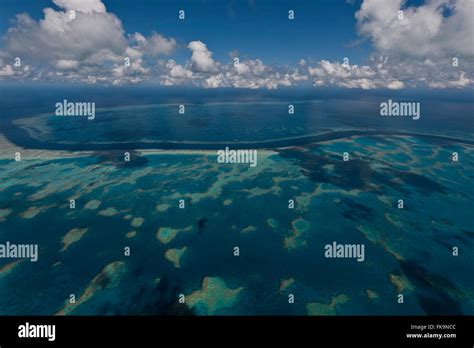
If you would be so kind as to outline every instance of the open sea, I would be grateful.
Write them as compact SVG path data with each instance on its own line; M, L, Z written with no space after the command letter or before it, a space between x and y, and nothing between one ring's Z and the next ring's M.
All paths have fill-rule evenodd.
M474 314L474 185L474 104L469 101L421 99L421 119L381 117L379 103L388 99L382 95L332 98L250 95L201 97L158 94L116 96L100 91L93 95L60 91L30 93L27 99L13 90L3 96L0 118L0 242L38 244L38 261L0 259L0 315L182 315L381 315ZM96 118L54 116L54 103L65 99L96 101ZM216 149L257 149L257 165L217 163ZM325 246L334 242L365 245L365 260L325 257ZM130 162L124 161L124 152L130 153ZM185 114L178 113L180 104L185 106ZM21 161L15 161L16 152L21 153ZM287 114L290 103L296 112Z

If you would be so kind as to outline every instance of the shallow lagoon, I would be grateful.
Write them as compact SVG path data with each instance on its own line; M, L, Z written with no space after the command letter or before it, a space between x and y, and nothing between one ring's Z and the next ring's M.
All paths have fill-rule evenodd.
M0 234L2 240L39 244L39 262L2 260L0 278L0 314L7 314L301 314L393 314L474 313L473 250L474 229L472 219L474 160L472 146L455 144L463 161L455 164L449 160L453 146L409 137L370 136L328 141L302 147L277 150L259 150L259 166L217 164L215 152L134 153L130 164L124 165L119 156L100 154L71 158L29 159L17 163L9 159L1 160L0 212L11 211L2 215ZM324 245L332 242L365 244L365 261L324 258ZM73 308L64 303L72 292L80 300ZM65 249L64 239L71 231L81 231ZM181 292L191 299L187 307L176 301ZM350 151L353 161L342 162L341 150ZM396 209L396 200L403 196L405 210ZM397 303L397 295L401 290L406 299L403 305ZM452 245L459 246L459 257L451 256ZM281 290L282 281L291 278L294 282ZM68 201L76 198L76 209L70 210ZM294 198L296 209L288 209L288 200ZM288 304L289 293L295 294L295 304ZM131 256L123 256L125 246L131 247ZM180 198L186 201L185 209L178 208ZM240 247L240 257L233 254L234 246ZM171 228L178 231L172 239L169 233ZM34 206L36 214L24 214ZM156 237L161 228L162 240Z

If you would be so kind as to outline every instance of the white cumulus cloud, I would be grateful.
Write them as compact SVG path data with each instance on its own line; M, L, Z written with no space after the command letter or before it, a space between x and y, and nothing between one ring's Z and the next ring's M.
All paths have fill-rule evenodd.
M59 7L66 9L67 11L76 10L88 13L95 11L96 12L106 12L105 6L101 0L53 0L54 3Z
M3 38L4 46L0 54L0 58L6 62L12 61L17 57L21 58L22 62L26 62L35 69L33 76L37 78L61 79L94 83L100 82L117 84L126 83L134 83L146 80L151 70L147 66L146 57L152 58L157 56L170 54L177 45L175 39L166 37L155 32L148 38L139 33L127 37L119 18L113 14L106 11L105 5L99 0L53 0L53 2L64 10L56 10L49 8L43 9L44 17L37 21L25 13L17 15L13 23ZM126 58L130 60L130 64L126 66L125 62ZM15 73L15 78L22 75ZM69 12L74 10L74 16Z
M213 72L217 71L217 67L216 63L212 57L212 52L208 50L207 45L200 41L193 41L188 44L188 48L192 51L191 62L193 70L199 72Z
M264 88L271 89L307 84L316 87L336 86L342 88L379 89L400 89L410 87L449 88L471 88L474 84L474 0L427 0L412 6L405 0L363 0L359 9L355 12L356 28L362 42L370 42L373 50L367 58L356 64L345 64L325 59L316 60L307 56L291 66L266 65L259 57L240 60L236 65L234 59L239 57L239 52L235 49L229 53L231 62L220 62L203 40L188 41L187 46L179 45L175 38L167 37L155 31L146 36L139 32L126 33L120 19L115 14L108 12L102 0L51 0L60 10L50 7L43 9L43 18L36 20L26 13L18 14L2 38L0 76L1 80L42 79L110 84L138 83L147 80L169 86L186 84L205 88ZM189 56L184 62L177 62L172 55L178 47L187 47ZM18 56L23 64L18 67L13 63ZM399 17L399 11L403 11L403 17Z

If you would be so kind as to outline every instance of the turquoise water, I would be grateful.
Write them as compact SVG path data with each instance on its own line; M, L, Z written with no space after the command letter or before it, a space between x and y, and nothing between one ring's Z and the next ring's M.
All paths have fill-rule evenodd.
M474 314L473 249L474 229L472 215L474 163L473 146L438 143L413 137L361 136L278 150L259 150L258 167L216 163L216 152L189 152L132 155L132 161L126 165L118 154L96 153L92 155L58 159L28 159L18 163L6 158L0 161L0 239L19 243L38 243L40 251L39 262L0 260L0 314L223 314L338 314L386 315L407 314ZM365 262L357 262L353 259L326 259L323 246L333 242L365 244ZM74 228L84 233L65 248L63 237ZM460 152L460 162L449 161L453 150ZM65 304L71 294L76 294L76 304ZM341 161L345 150L351 154L350 162ZM404 198L405 209L397 209L398 198ZM76 209L69 209L70 198L76 198ZM179 294L184 294L188 304L178 303ZM295 209L288 209L288 199L295 199ZM459 247L459 256L452 256L452 246ZM396 302L399 293L404 294L404 304ZM288 294L295 295L295 303L288 303ZM240 256L234 256L234 246L240 247ZM185 209L179 209L179 199L184 199ZM124 247L130 247L130 256L124 256Z

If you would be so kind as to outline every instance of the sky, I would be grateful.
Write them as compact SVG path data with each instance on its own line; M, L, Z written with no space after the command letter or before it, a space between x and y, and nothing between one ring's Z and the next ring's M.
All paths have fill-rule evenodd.
M129 0L1 0L0 5L0 81L76 83L111 85L155 84L162 86L193 86L203 88L229 88L274 89L300 86L398 90L407 88L468 89L474 85L474 0L297 0ZM184 21L178 17L180 9L185 11ZM294 11L294 19L289 18L289 10Z
M191 0L185 1L167 0L163 1L143 0L111 0L103 1L108 11L115 14L122 22L124 30L128 33L139 32L146 36L156 31L166 36L175 38L185 47L187 42L198 40L204 41L212 49L217 60L230 60L229 52L236 50L247 58L257 57L269 63L292 64L303 58L319 58L342 59L341 54L351 55L353 59L361 60L368 55L368 49L362 45L357 47L348 46L358 38L354 30L356 22L354 15L354 7L344 1L324 0L317 1L311 0L288 1L274 0L255 1L241 0L226 1L220 0ZM4 33L9 28L9 22L18 13L27 12L36 20L43 18L43 7L60 8L49 0L2 0L2 11L0 15L0 33ZM290 22L287 17L290 9L294 10L297 21ZM186 18L183 22L178 19L178 12L181 8L186 11ZM307 44L320 33L326 33L317 37L317 44ZM330 36L324 31L331 26ZM184 49L178 53L185 55Z

